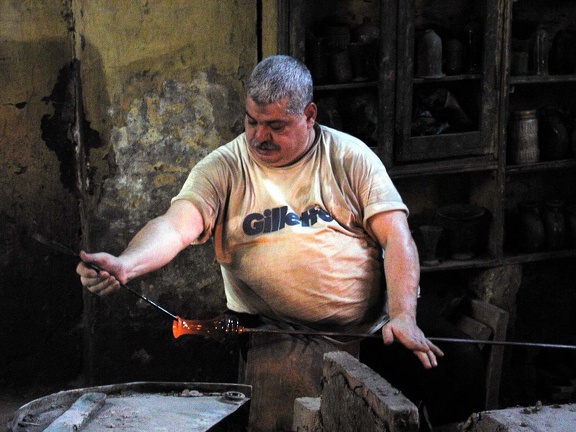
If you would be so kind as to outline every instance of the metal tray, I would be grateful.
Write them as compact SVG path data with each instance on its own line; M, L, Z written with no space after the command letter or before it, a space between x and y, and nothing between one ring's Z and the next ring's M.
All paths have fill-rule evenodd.
M177 382L135 382L85 388L58 392L29 402L15 412L8 430L12 432L53 432L76 431L91 432L107 430L116 431L214 431L226 431L233 432L246 430L251 392L251 386L236 384Z

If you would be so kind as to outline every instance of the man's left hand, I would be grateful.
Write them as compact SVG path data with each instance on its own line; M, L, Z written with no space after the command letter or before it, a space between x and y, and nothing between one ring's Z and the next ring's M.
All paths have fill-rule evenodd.
M399 341L407 348L414 352L426 369L429 369L438 365L437 357L441 357L445 354L437 346L427 339L421 329L417 326L415 318L405 314L401 314L394 317L383 327L382 332L384 342L387 346L395 341Z

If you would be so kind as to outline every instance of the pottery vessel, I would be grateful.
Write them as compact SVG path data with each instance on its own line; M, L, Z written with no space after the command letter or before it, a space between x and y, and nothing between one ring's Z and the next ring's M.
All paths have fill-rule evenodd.
M564 210L564 201L557 199L556 199L546 201L546 212L544 221L544 225L546 236L546 245L548 250L559 250L563 248L565 244L566 232L566 228Z
M447 234L448 246L448 251L451 258L457 260L468 260L476 256L478 252L480 242L486 234L483 229L487 214L487 210L485 208L473 205L459 204L442 207L437 209L436 218L436 223L440 226L444 228Z
M433 29L427 29L420 38L418 43L417 58L417 76L424 78L438 78L444 76L442 69L442 40Z
M533 200L521 201L517 206L518 214L518 221L516 234L518 247L522 252L531 253L541 251L545 245L546 238L543 219L540 210L539 203Z
M539 135L539 125L536 110L513 111L509 124L508 155L508 164L514 165L535 163L540 160Z

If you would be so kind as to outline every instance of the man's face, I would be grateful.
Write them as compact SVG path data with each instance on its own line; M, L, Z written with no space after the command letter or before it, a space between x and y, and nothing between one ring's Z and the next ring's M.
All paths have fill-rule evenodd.
M293 163L300 159L312 145L314 135L312 130L316 115L316 107L314 103L310 103L301 114L288 114L285 109L289 101L288 97L267 105L258 105L248 96L246 102L245 127L246 135L249 145L249 150L256 159L268 165L275 167L285 166Z

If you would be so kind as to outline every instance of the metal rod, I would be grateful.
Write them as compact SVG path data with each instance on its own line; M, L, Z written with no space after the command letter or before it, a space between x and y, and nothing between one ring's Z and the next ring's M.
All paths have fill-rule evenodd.
M44 238L44 237L36 232L33 236L36 240L43 244L47 245L51 247L56 251L76 258L82 262L80 255L68 247L58 242ZM130 292L170 317L174 320L178 320L178 316L170 312L159 305L145 296L141 294L124 284L120 282L120 286L124 289ZM84 262L84 264L99 273L100 273L101 269L94 265L89 263Z
M576 350L576 345L543 343L529 342L499 341L491 340L484 340L462 339L454 338L432 337L426 338L432 341L436 341L458 343L473 343L493 345L513 346L534 347L548 348L567 349L571 349Z
M120 282L120 286L125 289L129 291L141 299L145 301L160 311L169 316L174 320L178 320L178 316L170 312L150 299L134 290L126 285ZM95 266L91 267L94 268Z
M576 345L539 343L530 342L494 341L496 340L482 340L461 338L427 337L427 339L433 342L462 343L467 343L493 345L512 346L535 347L545 348L568 349L576 350ZM339 337L366 338L383 337L379 334L330 332L320 332L308 330L278 329L268 329L248 328L240 327L237 333L263 333L280 334L295 335L316 336Z
M383 337L379 334L330 332L323 332L308 330L280 329L269 329L247 328L242 326L238 326L237 333L260 333L313 336L341 337L358 338L366 338ZM492 345L534 347L545 348L568 349L576 350L576 345L527 342L499 341L491 340L480 340L460 338L430 337L426 338L433 342L464 343L468 343ZM37 233L32 236L41 243L49 246L58 252L69 255L81 260L80 255L68 247L55 241L48 239ZM173 320L178 321L179 317L165 309L153 301L124 284L120 283L121 287L130 292L172 318ZM99 273L101 269L94 265L89 263L83 263Z

